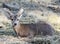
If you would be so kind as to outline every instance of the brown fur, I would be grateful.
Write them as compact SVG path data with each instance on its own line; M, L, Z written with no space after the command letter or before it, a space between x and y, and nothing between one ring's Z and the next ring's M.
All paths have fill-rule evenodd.
M14 27L15 31L16 31L18 36L25 37L38 35L43 35L44 36L48 35L52 36L53 34L54 29L48 24L47 23L42 21L42 22L43 23L39 22L35 24L19 24Z

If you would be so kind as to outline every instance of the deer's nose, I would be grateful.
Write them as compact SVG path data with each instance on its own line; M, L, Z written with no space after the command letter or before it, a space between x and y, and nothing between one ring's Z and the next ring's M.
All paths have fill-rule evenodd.
M13 25L13 27L17 25L15 22Z
M12 21L14 20L12 19L11 19Z

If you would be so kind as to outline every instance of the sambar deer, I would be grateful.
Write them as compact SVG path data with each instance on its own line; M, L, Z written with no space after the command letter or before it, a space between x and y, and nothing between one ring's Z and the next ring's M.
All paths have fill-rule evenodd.
M7 18L11 19L13 27L13 28L15 31L17 35L17 36L24 37L33 37L37 35L41 35L46 36L47 35L52 36L54 32L54 28L50 25L47 23L43 21L38 21L37 23L33 24L20 24L19 21L22 15L23 17L24 13L23 15L24 10L22 9L20 9L18 13L15 15L12 13L11 14L11 10L10 12L7 8L7 11L6 9L4 10L8 12L10 17Z

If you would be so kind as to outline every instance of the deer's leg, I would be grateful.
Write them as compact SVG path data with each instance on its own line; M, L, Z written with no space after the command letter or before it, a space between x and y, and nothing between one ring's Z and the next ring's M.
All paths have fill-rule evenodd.
M14 36L17 37L18 37L18 34L16 30L14 28Z

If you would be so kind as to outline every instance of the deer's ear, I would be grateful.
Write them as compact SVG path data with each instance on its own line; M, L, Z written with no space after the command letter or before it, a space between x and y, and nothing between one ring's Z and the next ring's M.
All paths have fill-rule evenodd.
M8 19L12 20L13 19L13 15L14 15L9 9L5 8L4 7L4 11L8 14L5 14Z
M18 11L17 15L19 16L23 14L22 13L24 12L24 9L22 8Z

